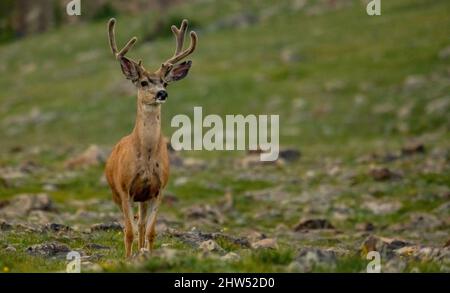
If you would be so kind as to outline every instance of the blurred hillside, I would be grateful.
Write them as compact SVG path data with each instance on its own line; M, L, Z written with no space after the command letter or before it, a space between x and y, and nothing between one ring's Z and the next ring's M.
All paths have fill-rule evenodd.
M444 0L430 3L419 0L384 3L382 17L367 17L363 3L350 1L282 1L275 5L272 1L200 1L171 7L162 18L153 9L135 16L118 17L118 41L122 44L135 34L140 40L129 56L143 59L147 68L156 68L161 61L172 53L174 47L169 25L187 17L199 35L201 44L193 57L194 67L189 78L171 87L169 104L164 105L164 127L170 135L169 123L172 116L179 113L191 114L193 105L202 105L207 113L265 113L280 114L282 143L289 144L313 145L331 141L338 147L344 143L367 144L384 137L394 141L402 137L416 136L428 132L448 132L448 37L448 4ZM134 101L135 90L122 76L118 65L112 57L107 44L105 21L70 26L1 46L0 87L2 151L18 144L73 146L93 143L110 144L130 130L134 122L135 106ZM165 19L162 38L147 38L158 25L158 19Z

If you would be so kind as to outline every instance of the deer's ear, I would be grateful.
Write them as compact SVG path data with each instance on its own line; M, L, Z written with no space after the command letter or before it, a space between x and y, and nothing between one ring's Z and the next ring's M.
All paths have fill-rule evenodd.
M182 79L187 76L187 75L192 64L192 61L186 61L179 64L173 66L172 70L167 74L166 78L165 78L167 82L177 81Z
M120 58L120 63L122 71L126 78L130 80L134 81L139 79L139 69L138 67L139 65L125 57L121 57L123 58Z

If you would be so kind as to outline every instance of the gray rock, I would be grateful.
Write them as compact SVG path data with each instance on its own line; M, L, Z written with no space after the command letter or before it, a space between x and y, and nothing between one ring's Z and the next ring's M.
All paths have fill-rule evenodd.
M60 257L65 257L71 250L68 245L58 242L47 242L45 243L33 245L27 248L26 252L32 255L35 255L49 257L55 256Z
M299 252L293 263L292 262L289 269L293 271L308 272L312 271L316 267L322 267L331 268L335 267L337 260L337 256L338 256L336 252L330 249L312 248L302 248Z
M123 230L123 226L120 223L116 222L111 222L107 223L101 223L95 224L90 227L91 231L91 232L102 231L121 231Z
M110 247L95 243L89 243L85 245L86 250L87 249L100 250L107 250L111 249Z
M55 223L49 223L44 226L44 230L55 232L67 232L72 230L71 227L70 227L66 225Z
M306 220L301 220L294 228L295 231L303 231L319 229L335 229L335 227L326 219L308 219Z
M42 193L36 194L21 194L16 196L11 199L7 205L0 209L0 216L7 218L13 218L27 215L33 211L54 211L55 209L52 201L49 195Z

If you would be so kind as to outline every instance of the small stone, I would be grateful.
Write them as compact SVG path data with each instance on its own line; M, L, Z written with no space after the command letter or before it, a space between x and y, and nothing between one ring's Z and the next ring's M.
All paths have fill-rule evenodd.
M426 84L426 80L424 76L418 75L411 75L406 78L403 86L404 90L409 91L415 90L420 88Z
M438 56L440 59L444 60L450 58L450 46L448 46L439 51Z
M10 245L8 245L4 250L8 252L16 252L17 250L14 246Z
M225 255L221 257L221 260L233 262L238 261L240 260L240 256L236 253L232 252L230 252Z
M112 222L108 223L103 223L95 224L90 227L91 231L91 232L100 231L122 231L123 229L122 225L120 223L116 222Z
M190 207L185 210L186 217L189 219L204 219L212 221L214 223L218 224L222 224L224 221L224 217L222 213L216 208L210 205L206 204L201 204L199 205L194 205Z
M295 63L301 60L302 59L300 55L300 54L289 48L284 48L283 50L282 48L280 55L280 59L283 63L290 64Z
M36 255L47 256L47 257L51 256L55 256L63 254L65 256L69 251L70 253L70 248L65 244L58 242L46 242L48 243L44 243L30 246L26 250L29 254Z
M395 256L396 252L395 251L399 249L408 246L412 246L409 242L399 239L394 239L382 237L378 237L373 235L369 235L363 242L361 248L361 252L364 257L371 251L376 251L380 253L382 257L389 259Z
M358 223L356 226L356 230L360 231L364 231L368 232L376 230L375 229L375 227L373 223L367 222L365 223Z
M415 143L411 143L404 146L401 151L402 153L402 155L407 156L416 154L421 153L425 153L425 148L424 144L416 142Z
M69 159L65 163L65 167L69 169L84 168L98 165L105 162L107 158L107 152L96 145L91 145L82 153L78 155L73 158Z
M3 207L0 211L0 215L2 215L6 218L14 218L19 216L23 216L27 215L33 211L53 211L54 209L53 203L49 195L42 193L36 194L21 194L14 197L10 200L8 204Z
M199 248L206 252L220 252L223 250L217 242L211 239L205 241L200 244Z
M110 247L95 243L89 243L85 245L86 250L87 249L102 250L107 250L111 249Z
M263 239L267 238L267 236L263 233L256 231L252 231L246 236L248 240L252 243L252 242L256 242Z
M272 238L266 238L255 242L251 244L251 247L254 249L278 249L278 245L276 239Z
M103 270L102 266L99 265L99 264L88 261L84 261L80 263L80 268L82 272L88 271L89 272L102 272Z
M392 214L398 211L402 208L402 206L401 202L397 201L368 201L363 204L363 207L371 211L373 214L378 215L385 215Z
M301 220L294 228L295 231L313 230L320 229L335 229L335 227L326 219L308 219L306 220Z
M384 168L374 168L370 171L370 175L372 176L374 180L379 181L386 181L388 180L401 178L401 176L387 168L383 167Z
M314 267L319 266L330 268L335 267L337 260L337 256L336 252L330 249L314 248L302 248L299 252L293 263L291 263L289 267L291 271L306 272L310 272Z
M12 224L11 224L4 220L0 219L0 231L8 231L12 229Z
M59 232L63 231L66 232L72 230L70 227L62 224L54 223L49 223L44 226L44 229L49 230L55 232Z
M279 158L280 158L287 162L292 162L296 161L300 158L301 154L299 150L295 149L283 149L279 151Z

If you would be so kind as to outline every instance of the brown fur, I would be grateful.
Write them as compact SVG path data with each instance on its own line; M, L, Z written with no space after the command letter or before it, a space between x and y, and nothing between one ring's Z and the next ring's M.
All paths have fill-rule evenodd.
M124 216L124 233L125 253L126 257L131 256L134 235L133 226L134 217L132 207L133 202L139 202L138 231L138 249L146 248L151 251L156 234L155 230L157 213L162 197L162 191L168 182L169 174L169 161L166 141L161 132L161 105L165 100L167 96L166 88L168 83L185 78L191 66L191 61L176 64L194 51L197 39L195 33L191 32L191 46L183 52L182 50L187 21L183 20L180 29L173 27L172 29L176 37L177 45L174 56L162 64L160 68L153 73L148 72L142 65L140 61L136 62L124 56L134 45L136 38L132 38L122 50L118 51L116 46L114 30L115 20L111 19L108 24L110 46L114 55L120 63L123 74L137 86L137 110L135 126L131 134L122 138L114 147L106 163L105 174L112 192L114 202L119 205ZM151 212L147 217L147 211Z

